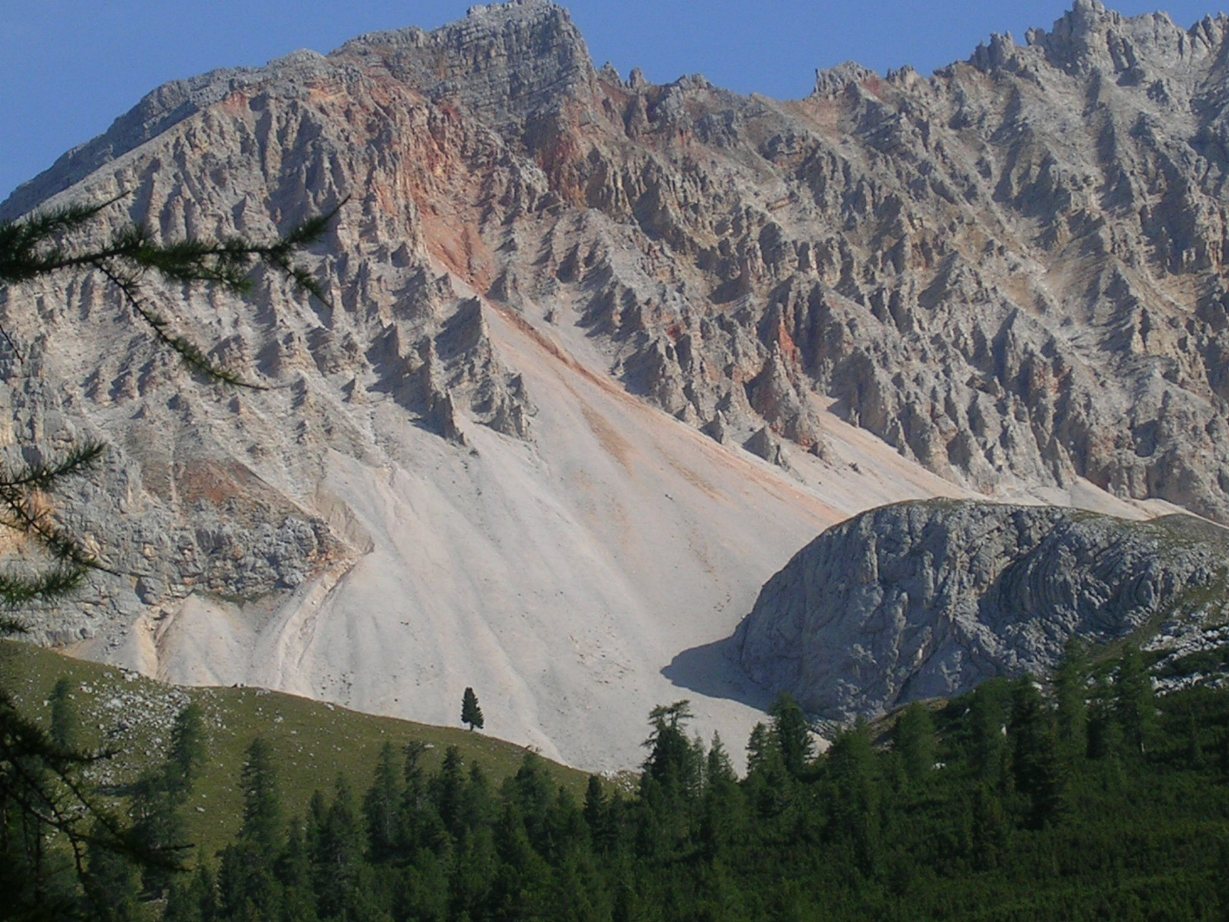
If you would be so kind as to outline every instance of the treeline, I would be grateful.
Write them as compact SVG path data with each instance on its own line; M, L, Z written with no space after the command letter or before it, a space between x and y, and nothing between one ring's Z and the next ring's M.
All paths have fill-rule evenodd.
M479 765L465 765L453 749L434 772L423 771L423 747L381 753L370 788L360 795L340 780L328 796L316 794L306 817L282 818L274 766L261 742L254 743L244 770L245 823L236 841L172 890L165 917L173 922L243 919L443 920L448 919L720 920L773 919L1150 919L1223 918L1229 908L1229 890L1221 881L1229 844L1229 693L1196 689L1156 702L1141 654L1129 649L1111 666L1095 670L1080 650L1073 650L1045 690L1029 679L992 681L938 711L911 705L879 739L866 724L846 730L822 756L815 753L805 715L790 699L779 700L770 724L756 728L748 744L748 774L738 779L719 738L707 746L688 735L685 702L653 711L647 758L635 793L624 795L592 778L583 802L551 784L540 761L529 755L516 775L494 790Z
M528 755L517 773L497 786L452 748L437 765L420 744L381 751L366 791L354 791L343 778L313 797L305 816L285 816L270 748L258 738L248 751L241 778L245 814L238 837L215 856L202 858L190 874L109 870L106 918L140 918L140 910L163 904L169 922L237 920L412 920L1085 919L1217 919L1229 916L1229 884L1221 882L1229 853L1229 690L1194 689L1155 700L1143 657L1134 649L1097 668L1075 648L1044 687L1029 679L992 681L937 710L913 704L890 723L850 727L817 755L804 713L786 697L748 740L748 773L739 779L719 738L707 744L689 734L686 702L653 710L644 768L634 791L623 792L593 777L582 799L553 784L541 759ZM166 771L146 778L145 826L149 843L167 842L175 827L158 820L190 781L196 750L189 724Z

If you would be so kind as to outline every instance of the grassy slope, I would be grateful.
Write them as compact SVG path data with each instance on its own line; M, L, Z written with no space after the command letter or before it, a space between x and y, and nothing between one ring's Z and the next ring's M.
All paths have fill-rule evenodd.
M245 750L257 735L265 736L276 756L287 815L303 814L314 789L330 794L337 775L344 775L359 795L369 787L377 753L387 741L399 749L414 739L429 744L428 765L433 767L448 746L456 745L467 763L478 762L495 785L517 770L528 750L476 732L417 724L401 720L363 714L316 701L255 688L184 688L151 681L114 667L74 659L26 644L0 640L0 685L10 690L25 713L45 723L50 711L44 704L60 676L72 681L83 746L116 749L119 754L95 767L96 781L120 791L142 771L163 761L175 713L192 699L204 709L209 757L202 776L190 794L187 816L191 841L210 855L236 832L242 811L238 781ZM545 762L557 781L581 798L588 775L555 763Z

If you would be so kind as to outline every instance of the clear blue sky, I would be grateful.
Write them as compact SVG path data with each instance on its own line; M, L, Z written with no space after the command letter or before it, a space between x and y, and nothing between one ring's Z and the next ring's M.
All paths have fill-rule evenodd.
M158 84L220 67L260 64L301 47L327 52L353 36L373 30L417 26L430 29L463 16L469 3L462 0L205 0L0 0L0 125L0 197L51 164L61 152L96 135ZM1020 41L1029 26L1048 27L1071 6L1071 0L1005 0L986 2L883 0L577 0L565 3L586 38L596 65L609 60L623 73L639 65L653 82L666 83L686 73L702 73L720 87L784 98L798 98L810 92L814 70L852 59L878 70L909 64L924 72L966 57L993 32L1010 32ZM1184 28L1216 9L1216 0L1110 0L1108 6L1129 15L1163 8Z

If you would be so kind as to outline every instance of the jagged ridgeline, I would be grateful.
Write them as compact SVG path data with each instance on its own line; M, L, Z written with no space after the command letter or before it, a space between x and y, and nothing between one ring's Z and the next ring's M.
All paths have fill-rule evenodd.
M807 410L814 394L835 401L838 412L945 477L985 488L1007 477L1060 485L1082 477L1123 496L1164 498L1221 521L1228 518L1225 415L1226 293L1219 273L1226 254L1226 19L1208 19L1182 30L1162 14L1128 19L1088 0L1021 46L1001 36L928 80L906 68L885 78L853 65L820 74L812 97L793 102L739 97L692 76L662 87L596 70L564 9L529 0L475 9L465 21L429 34L413 29L358 38L327 56L302 51L260 70L220 71L154 91L101 137L71 152L12 196L2 211L11 217L84 180L76 194L138 188L131 210L172 234L234 224L243 231L356 196L330 273L349 324L333 323L308 341L268 345L262 358L266 372L308 358L338 372L371 363L404 401L447 432L457 411L524 437L533 405L484 349L481 328L465 332L471 308L440 305L429 281L408 270L429 253L496 302L570 305L616 354L615 370L631 388L711 433L749 438L762 427L806 449L823 447L822 428ZM389 340L354 339L353 325L390 299L411 316L383 317ZM160 137L171 142L156 161L142 149ZM447 319L457 334L447 345L437 339ZM241 335L230 349L257 345Z
M164 239L237 233L260 239L349 200L311 260L329 300L306 303L275 278L258 277L253 308L202 292L155 291L167 314L214 346L211 358L271 387L255 394L194 385L123 316L105 282L88 275L0 295L0 317L13 342L0 350L0 400L13 409L0 438L13 451L103 436L113 449L65 515L121 579L99 578L96 594L36 624L36 636L178 680L260 683L435 722L450 722L456 690L481 683L491 727L574 763L610 768L633 763L647 709L680 694L660 672L677 653L729 635L780 563L829 524L883 502L973 492L1082 504L1126 514L1161 503L1229 523L1229 296L1225 287L1229 18L1181 28L1162 15L1126 18L1088 0L1020 46L1002 37L928 78L907 69L883 77L852 65L822 74L805 100L735 96L694 75L663 86L594 66L566 10L538 0L475 8L465 20L430 33L414 29L363 36L326 55L302 51L258 69L218 71L165 86L11 196L0 218L57 202L119 199L107 220L145 222ZM729 689L693 697L698 720L740 738L753 714Z
M791 693L808 711L835 720L877 716L913 700L953 697L1001 674L1047 676L1058 664L1072 638L1101 648L1127 638L1154 651L1171 686L1207 679L1197 669L1178 669L1199 653L1216 652L1213 680L1222 672L1218 659L1229 639L1229 531L1190 516L1172 515L1142 523L1058 507L1024 507L938 500L886 506L835 526L802 550L767 584L734 639L742 664L753 677L774 691Z

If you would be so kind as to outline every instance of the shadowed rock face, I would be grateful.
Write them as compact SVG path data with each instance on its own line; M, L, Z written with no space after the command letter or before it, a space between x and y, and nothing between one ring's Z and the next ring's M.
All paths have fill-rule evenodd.
M789 691L810 712L837 719L876 715L912 700L956 695L993 676L1048 672L1057 662L1071 636L1100 645L1128 635L1156 619L1178 622L1202 619L1207 590L1224 586L1229 533L1181 515L1140 523L1055 507L1021 507L969 502L932 501L900 504L873 510L830 529L797 554L766 586L733 639L743 666L751 676L775 692Z

